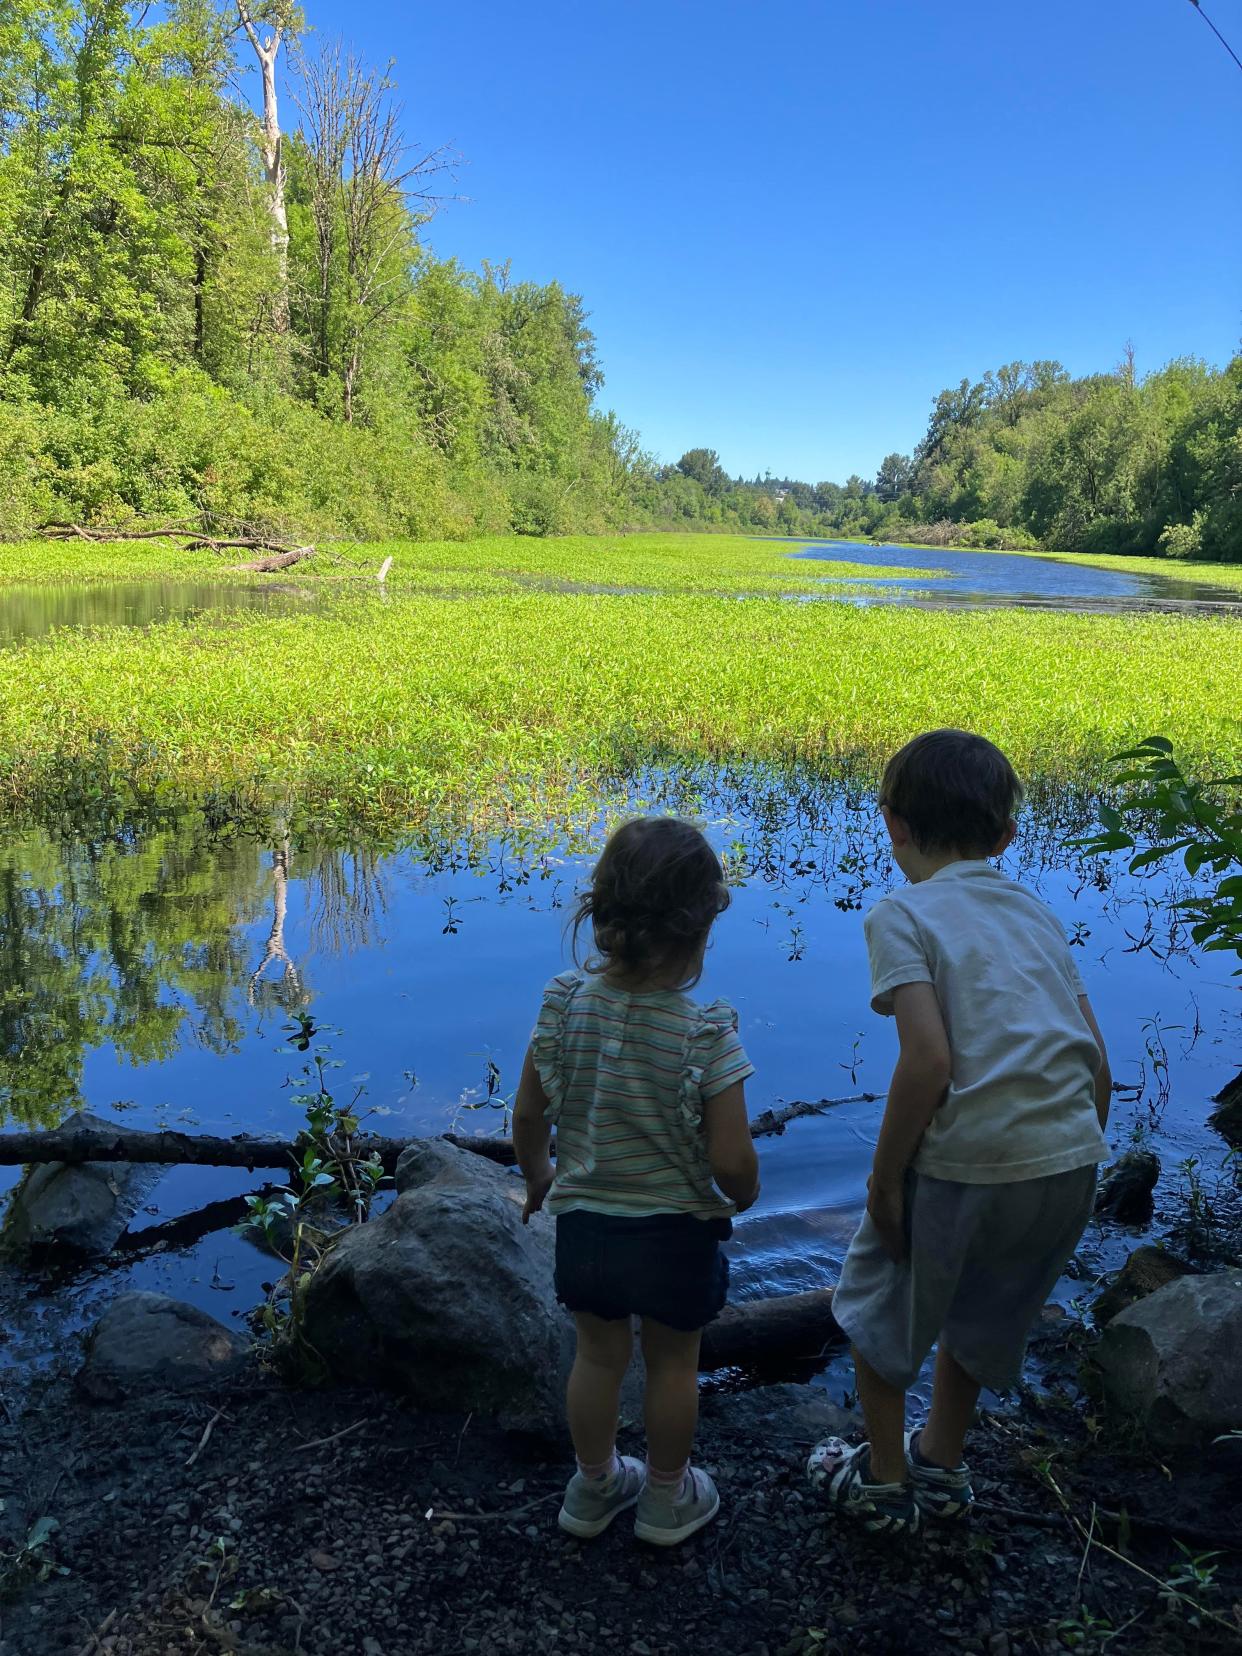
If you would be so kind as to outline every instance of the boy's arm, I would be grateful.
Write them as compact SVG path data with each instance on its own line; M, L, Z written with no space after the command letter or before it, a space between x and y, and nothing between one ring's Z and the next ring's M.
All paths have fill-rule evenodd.
M1096 1043L1099 1053L1099 1062L1095 1078L1095 1106L1101 1129L1106 1129L1111 1105L1112 1091L1112 1077L1104 1039L1089 999L1085 993L1078 996L1078 1004L1083 1017Z
M925 981L896 986L892 993L900 1047L877 1144L868 1194L868 1211L890 1256L898 1262L905 1257L904 1196L905 1173L932 1118L943 1099L951 1077L951 1052L940 1006L933 986Z
M527 1049L513 1111L512 1133L517 1162L525 1180L527 1193L522 1215L523 1223L528 1223L531 1215L541 1209L555 1177L555 1169L550 1158L551 1129L544 1113L549 1101L535 1066L532 1051Z

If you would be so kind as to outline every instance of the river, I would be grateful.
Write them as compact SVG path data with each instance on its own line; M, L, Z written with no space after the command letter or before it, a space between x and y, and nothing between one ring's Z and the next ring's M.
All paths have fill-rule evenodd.
M124 1125L295 1134L300 1123L288 1081L302 1060L285 1047L291 1013L307 1012L326 1027L314 1050L332 1049L341 1089L360 1089L373 1126L388 1134L501 1131L543 982L563 965L567 907L590 867L580 846L450 845L428 852L213 841L190 823L94 840L30 830L0 840L0 1101L16 1119L52 1122L73 1102ZM689 795L678 778L645 778L645 803L668 797L701 813L727 860L735 901L718 926L699 994L732 999L757 1073L749 1088L752 1113L782 1100L882 1093L896 1052L892 1023L869 1012L861 913L895 878L869 798L757 776L701 778ZM1169 915L1167 876L1158 869L1134 878L1068 851L1069 805L1029 813L1005 867L1043 892L1070 934L1112 1050L1119 1094L1111 1135L1119 1150L1142 1140L1162 1155L1164 1200L1172 1203L1177 1165L1195 1157L1210 1179L1223 1148L1205 1124L1210 1096L1237 1070L1237 989L1228 956L1198 953ZM738 1226L732 1249L735 1290L742 1297L831 1283L859 1215L881 1106L847 1102L761 1142L764 1196ZM70 1295L32 1291L0 1346L0 1361L38 1359L122 1286L157 1287L229 1319L256 1305L276 1271L272 1259L230 1229L193 1244L86 1274ZM166 1176L134 1223L139 1229L257 1186L245 1172L181 1167ZM1138 595L1099 587L1142 578L1032 560L963 553L987 570L1043 564L1064 597L1128 603ZM1075 1300L1119 1255L1117 1235L1094 1227L1057 1297ZM865 549L842 546L805 555L859 558ZM219 589L201 588L194 604L210 606ZM951 579L982 580L972 561ZM166 590L157 605L165 619L176 603ZM848 1383L838 1363L825 1383ZM125 601L135 620L157 616ZM17 1176L0 1169L0 1191Z

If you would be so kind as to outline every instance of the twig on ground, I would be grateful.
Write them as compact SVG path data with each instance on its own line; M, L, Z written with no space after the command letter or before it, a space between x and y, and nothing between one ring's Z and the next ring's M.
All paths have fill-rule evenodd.
M218 1420L227 1413L222 1405L209 1420L201 1436L198 1445L184 1464L187 1469L193 1466L198 1460L211 1438Z
M1073 1602L1076 1606L1081 1600L1083 1576L1087 1565L1095 1533L1097 1510L1096 1503L1092 1502L1089 1531L1084 1546L1077 1575Z
M1071 1525L1089 1546L1093 1544L1108 1556L1125 1565L1155 1586L1163 1597L1174 1598L1188 1607L1197 1615L1236 1635L1237 1626L1213 1612L1189 1595L1184 1593L1117 1549L1100 1540L1092 1541L1086 1529L1070 1507L1066 1497L1049 1470L1043 1469L1041 1476L1056 1497Z
M325 1447L334 1443L356 1431L366 1424L366 1416L358 1420L351 1425L333 1434L306 1442L300 1442L287 1451L286 1454L301 1453L314 1449Z
M454 1465L458 1465L463 1441L473 1419L473 1410L467 1416L458 1436L454 1461Z
M101 1641L110 1631L117 1619L118 1611L114 1608L95 1629L90 1635L86 1643L78 1652L78 1656L93 1656L101 1647Z
M1181 1524L1173 1524L1131 1513L1124 1514L1092 1504L1096 1524L1106 1523L1175 1541L1181 1540L1194 1545L1242 1553L1242 1539L1235 1535L1226 1535ZM976 1512L1039 1528L1054 1529L1074 1521L1074 1515L1067 1510L1051 1513L1033 1512L999 1503L979 1499L973 1504Z
M555 1491L536 1499L517 1509L474 1513L440 1510L433 1507L428 1509L425 1515L428 1522L454 1521L467 1524L499 1521L510 1522L525 1515L552 1500L561 1498L561 1491Z

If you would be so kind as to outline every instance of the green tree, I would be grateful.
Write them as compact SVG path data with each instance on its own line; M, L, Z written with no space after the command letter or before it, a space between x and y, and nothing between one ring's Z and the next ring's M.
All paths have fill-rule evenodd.
M696 448L685 452L677 462L677 470L684 476L698 483L710 495L718 495L723 492L728 482L727 476L720 465L717 450L706 448Z

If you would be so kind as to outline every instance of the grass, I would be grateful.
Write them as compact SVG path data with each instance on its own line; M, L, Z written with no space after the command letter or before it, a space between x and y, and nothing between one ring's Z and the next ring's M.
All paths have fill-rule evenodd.
M342 583L321 610L285 616L228 615L188 624L58 634L0 654L0 810L39 812L125 784L169 801L292 799L306 818L389 828L445 819L482 826L557 811L645 765L765 762L823 772L873 772L885 755L919 728L966 723L994 737L1035 783L1099 778L1107 754L1158 729L1173 738L1187 764L1236 769L1242 748L1235 690L1242 677L1242 630L1233 621L1146 615L1108 617L1009 611L962 613L778 602L773 595L816 585L772 545L710 536L518 541L359 548L343 567L373 571L389 549L396 559L386 600L372 581ZM598 582L601 571L626 592L563 591L557 584ZM71 547L80 568L99 569L100 549Z
M1021 556L1041 556L1059 562L1109 569L1122 573L1159 576L1171 581L1197 583L1242 590L1242 563L1229 563L1173 560L1155 557L1064 553L1025 553Z

